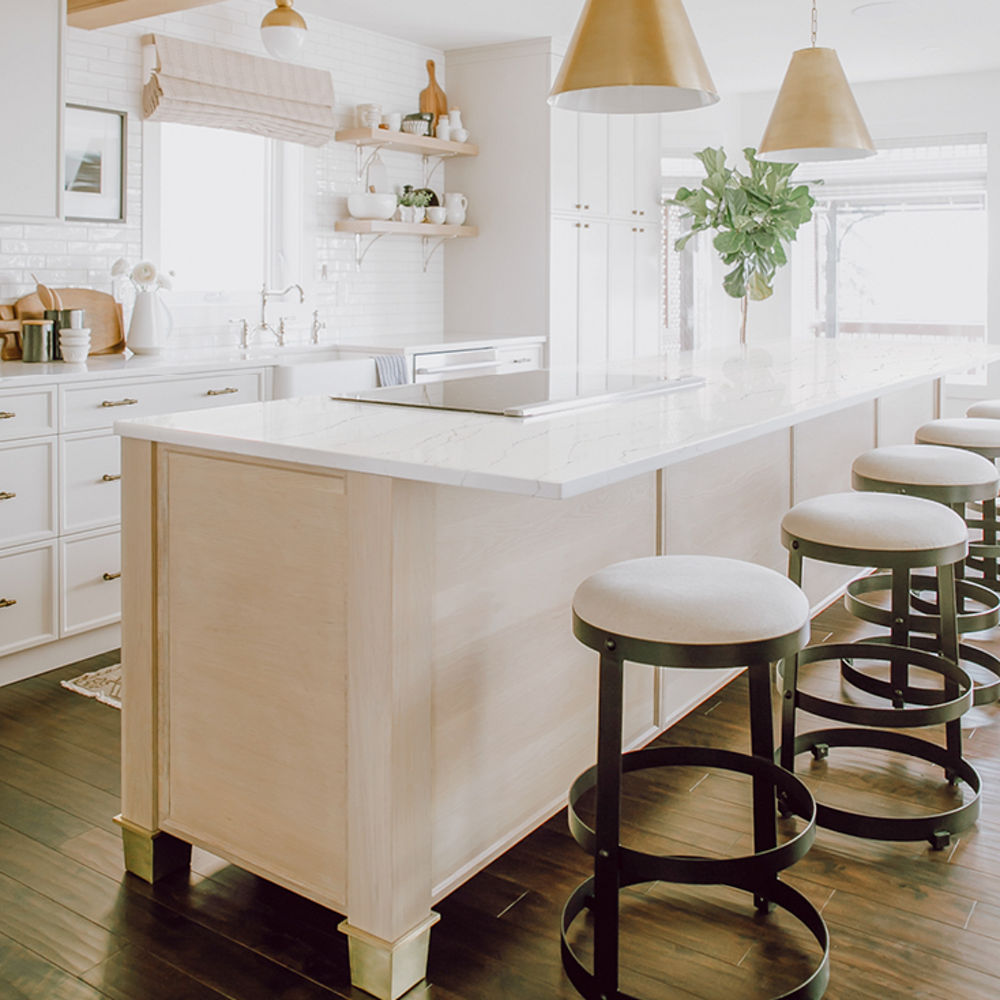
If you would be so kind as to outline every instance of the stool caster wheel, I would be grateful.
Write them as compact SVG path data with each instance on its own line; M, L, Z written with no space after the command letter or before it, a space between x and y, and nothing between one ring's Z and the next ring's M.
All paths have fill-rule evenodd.
M765 915L774 911L776 905L770 900L763 896L755 894L754 897L754 906L758 913Z
M944 778L951 787L957 787L961 779L955 771L947 767L944 771Z
M828 757L830 748L828 744L824 743L815 743L810 749L813 756L814 760L819 761Z
M783 793L779 793L777 797L777 809L782 819L788 819L797 814L795 810L789 803L787 795Z
M902 692L897 689L892 692L891 703L893 708L897 709L901 709L905 708L905 701Z
M941 851L947 848L951 842L951 834L947 831L935 831L928 839L931 846L934 851Z

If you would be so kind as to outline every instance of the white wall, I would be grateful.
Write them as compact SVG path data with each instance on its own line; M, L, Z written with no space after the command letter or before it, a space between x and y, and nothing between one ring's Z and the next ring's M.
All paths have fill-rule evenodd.
M66 100L73 102L128 111L127 220L125 224L0 225L0 301L11 301L33 289L32 271L48 286L84 286L110 291L109 266L119 256L135 262L141 255L143 240L142 195L143 126L140 113L141 35L153 31L265 56L257 31L263 8L259 0L230 0L213 6L90 32L68 28L66 52ZM440 336L443 324L443 263L438 254L424 274L419 239L385 238L371 251L360 274L355 272L352 238L333 234L333 221L346 217L346 195L355 188L353 146L331 143L306 157L305 194L312 225L307 237L314 266L301 279L309 294L294 339L305 339L307 315L316 307L328 324L326 340L360 336L375 342L403 331ZM339 23L309 13L307 42L301 60L304 64L331 70L339 127L352 126L356 103L378 101L385 110L414 111L426 81L425 60L435 58L444 87L442 52ZM206 307L195 310L178 310L174 346L189 348L235 342L235 333L224 325L233 308ZM423 171L418 157L384 153L392 183L420 183ZM444 175L440 170L432 182L436 190L444 190ZM166 267L183 267L183 262L157 262Z

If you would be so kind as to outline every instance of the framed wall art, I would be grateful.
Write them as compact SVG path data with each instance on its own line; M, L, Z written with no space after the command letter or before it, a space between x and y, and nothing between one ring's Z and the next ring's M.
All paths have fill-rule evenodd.
M83 221L125 222L125 160L127 116L125 112L71 104L66 105L64 133L65 184L63 207L65 219Z

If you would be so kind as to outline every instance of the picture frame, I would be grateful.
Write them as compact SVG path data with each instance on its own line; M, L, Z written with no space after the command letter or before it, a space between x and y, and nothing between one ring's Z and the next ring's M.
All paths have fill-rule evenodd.
M125 201L127 112L75 104L66 104L64 124L64 156L65 170L63 212L65 219L75 221L125 222Z

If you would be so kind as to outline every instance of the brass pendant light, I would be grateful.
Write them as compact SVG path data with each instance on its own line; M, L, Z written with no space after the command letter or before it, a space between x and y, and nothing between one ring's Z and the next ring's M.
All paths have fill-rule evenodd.
M307 30L306 22L300 14L293 9L293 0L275 0L275 7L265 15L261 23L261 34L263 43L268 52L275 58L283 60L292 60L303 46Z
M781 162L807 162L858 159L875 155L876 150L835 50L816 46L817 26L817 5L812 0L811 47L794 52L762 139L757 156L763 160Z
M702 107L716 103L719 97L686 14L682 0L587 0L548 101L551 106L575 111L614 114L668 112Z

